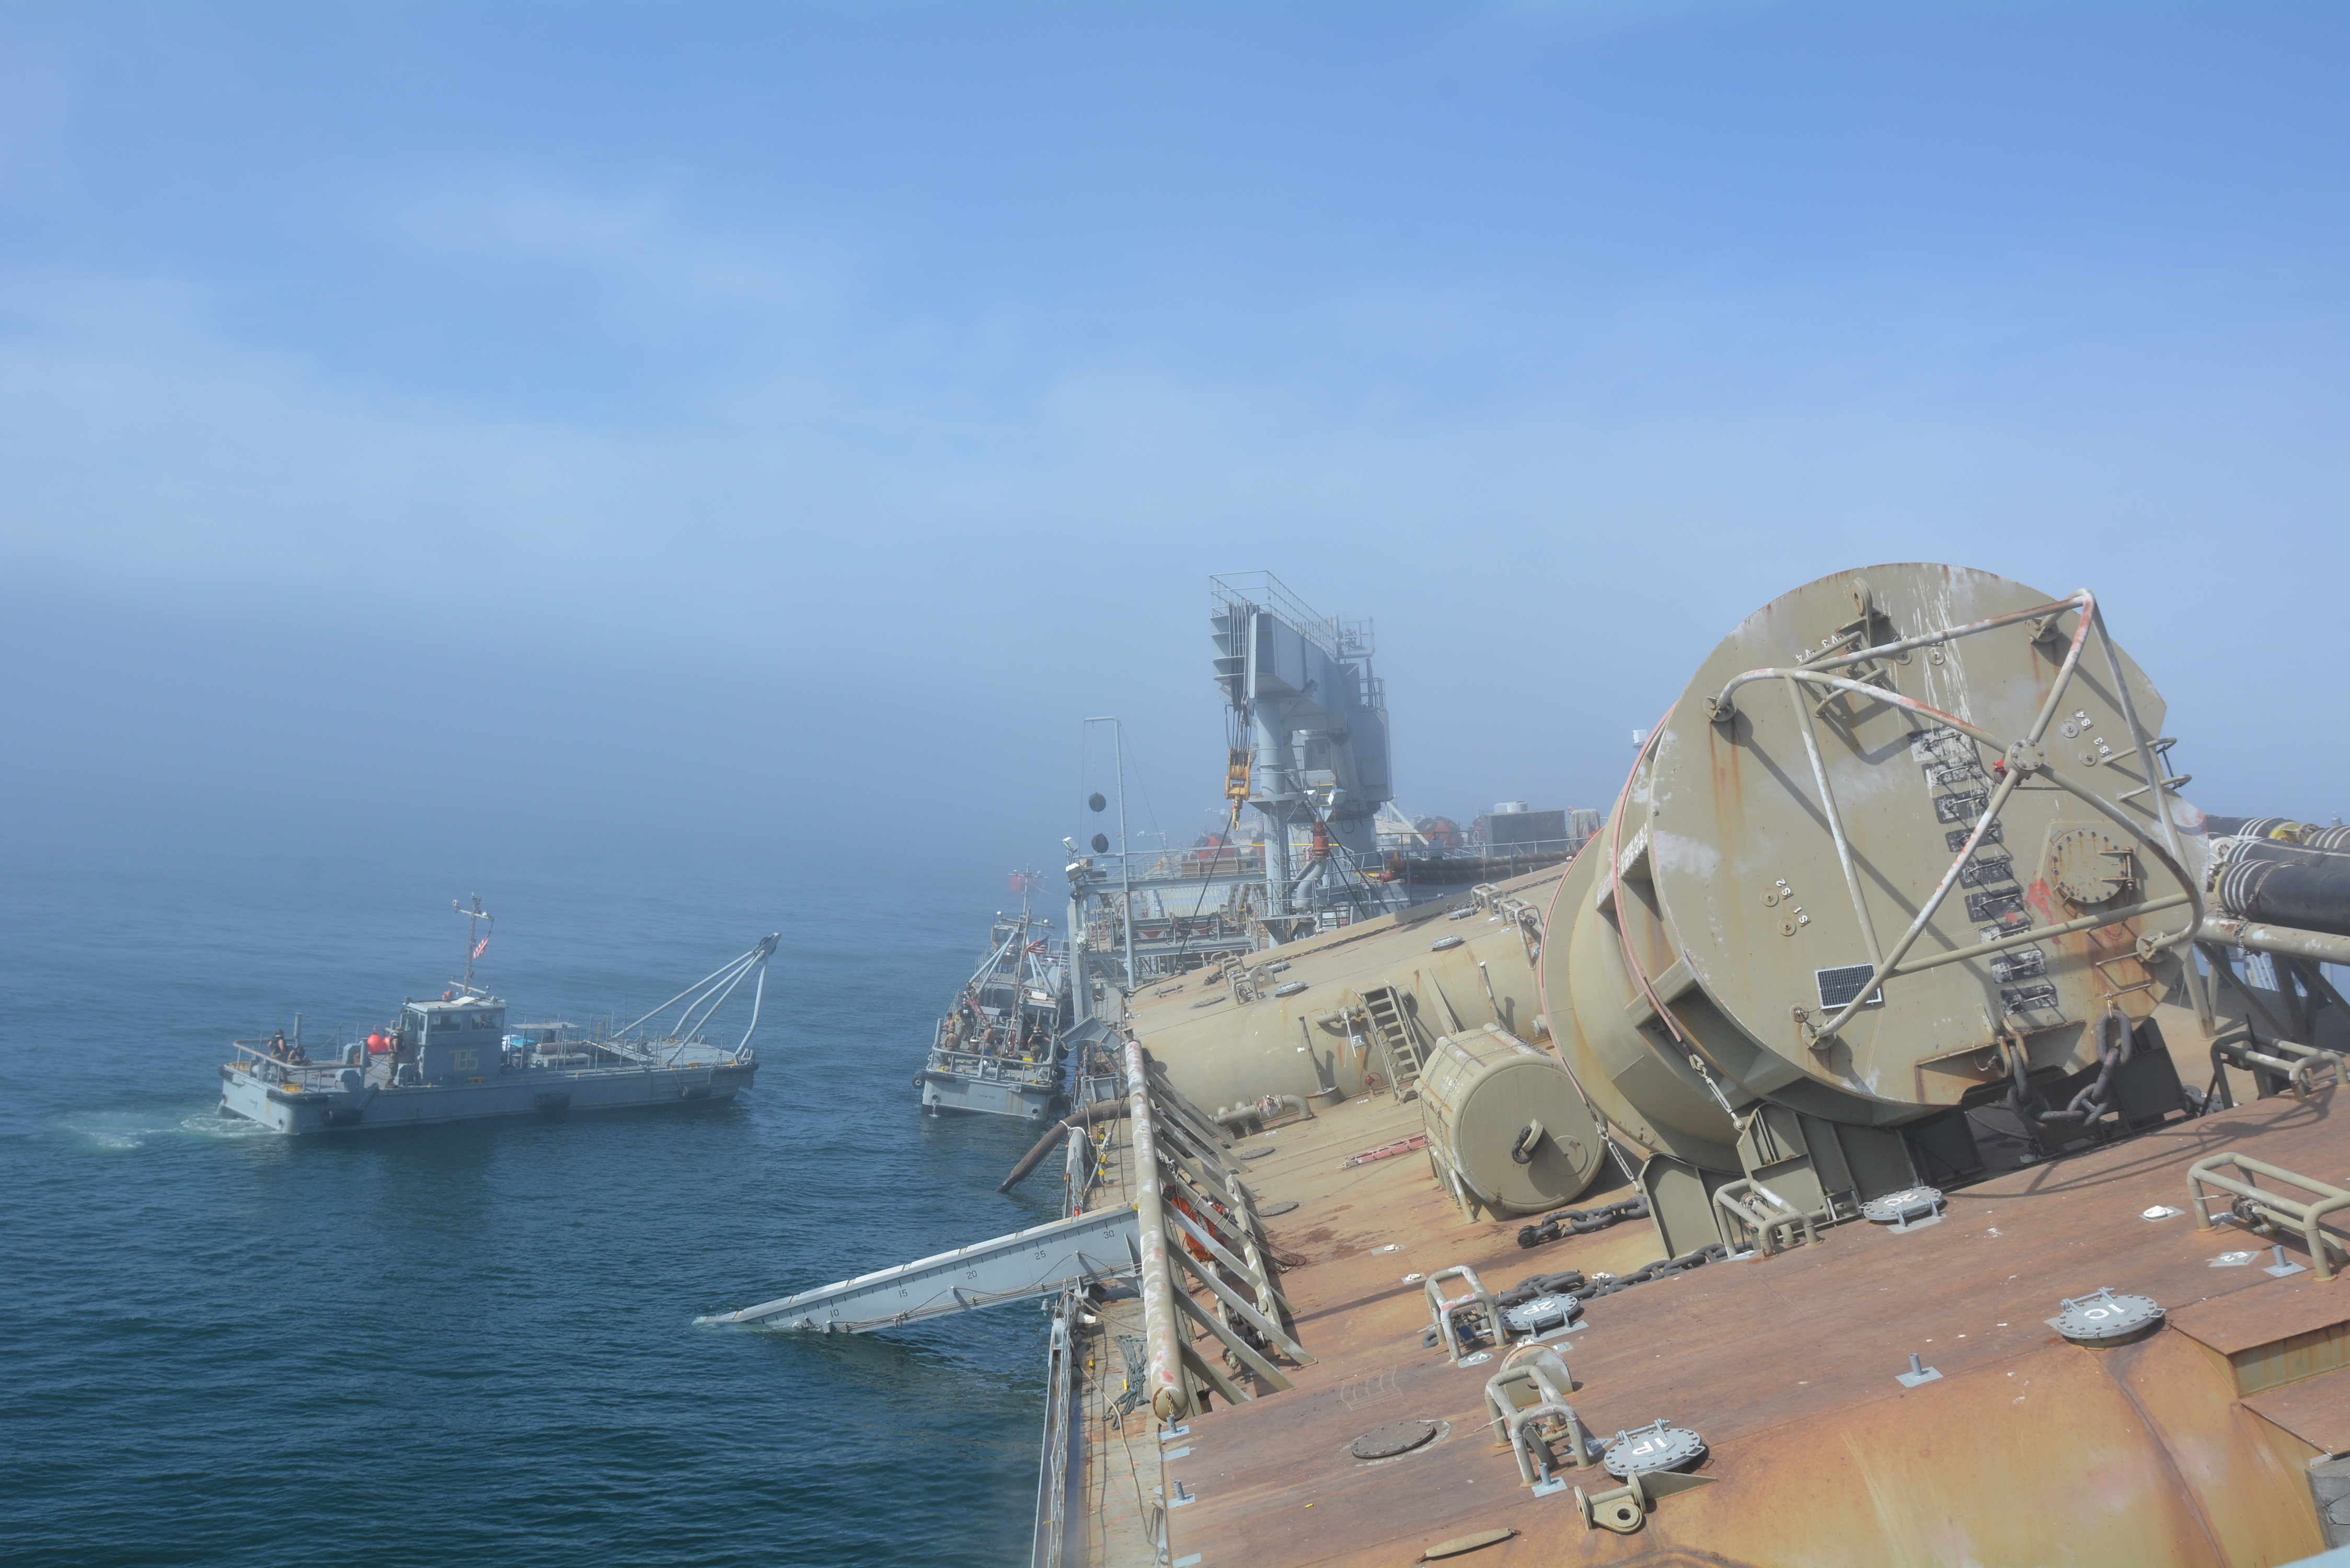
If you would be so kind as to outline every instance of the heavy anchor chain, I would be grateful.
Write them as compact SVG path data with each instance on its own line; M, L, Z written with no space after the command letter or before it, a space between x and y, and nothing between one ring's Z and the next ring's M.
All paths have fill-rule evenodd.
M1617 1203L1590 1210L1564 1209L1544 1217L1541 1220L1519 1230L1517 1240L1521 1248L1531 1248L1559 1239L1569 1233L1579 1235L1594 1233L1624 1220L1646 1218L1649 1212L1645 1198L1637 1197Z

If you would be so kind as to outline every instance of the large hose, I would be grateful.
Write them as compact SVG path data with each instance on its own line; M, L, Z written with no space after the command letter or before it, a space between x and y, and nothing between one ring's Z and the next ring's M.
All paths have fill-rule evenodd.
M2235 919L2350 937L2350 849L2325 848L2246 835L2223 841L2225 857L2214 888L2223 912Z
M2239 837L2261 839L2326 849L2350 849L2350 827L2336 826L2323 827L2282 817L2246 817L2207 815L2203 831L2213 839Z
M1014 1167L996 1189L999 1193L1006 1192L1034 1170L1054 1148L1060 1147L1066 1129L1124 1117L1131 1114L1130 1102L1124 1100L1097 1103L1053 1125Z

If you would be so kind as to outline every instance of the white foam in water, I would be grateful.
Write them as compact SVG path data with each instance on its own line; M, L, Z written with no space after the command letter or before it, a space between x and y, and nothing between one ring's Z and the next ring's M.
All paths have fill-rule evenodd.
M96 1111L68 1116L57 1124L63 1131L101 1149L127 1151L141 1147L153 1139L178 1134L216 1138L235 1138L274 1136L262 1125L245 1118L225 1116L215 1108L170 1120L152 1112Z
M149 1138L176 1130L178 1124L158 1120L151 1114L99 1111L66 1116L60 1125L68 1132L101 1148L125 1150L141 1147Z
M265 1137L276 1136L262 1124L245 1117L228 1115L216 1108L188 1116L178 1125L178 1130L200 1137L221 1138Z

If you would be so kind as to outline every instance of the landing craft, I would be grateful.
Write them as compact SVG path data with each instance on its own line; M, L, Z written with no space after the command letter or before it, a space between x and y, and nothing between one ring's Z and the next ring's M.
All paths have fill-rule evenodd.
M506 1002L475 982L475 963L489 943L474 931L489 922L477 897L469 911L465 971L435 1000L406 1000L395 1019L364 1037L322 1046L316 1060L301 1036L298 1015L293 1041L233 1042L234 1059L221 1065L222 1112L291 1136L317 1136L463 1121L730 1100L752 1084L758 1064L750 1043L757 1029L766 964L780 939L773 934L629 1025L592 1032L564 1023L510 1023ZM750 981L748 1023L733 1043L710 1039L715 1018Z
M949 1012L937 1021L926 1063L912 1079L924 1115L985 1114L1037 1123L1065 1106L1070 1002L1065 956L1050 937L1051 924L1032 915L1026 898L1039 879L1034 872L1014 873L1013 887L1024 898L1017 916L998 915L991 929L988 954L958 993Z

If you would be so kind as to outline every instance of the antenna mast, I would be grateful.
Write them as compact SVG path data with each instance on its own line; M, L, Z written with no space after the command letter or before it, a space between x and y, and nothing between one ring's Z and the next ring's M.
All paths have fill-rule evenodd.
M478 893L472 896L472 907L469 910L463 903L452 899L452 909L465 917L468 921L465 968L462 986L470 994L473 990L474 961L487 945L488 937L484 934L477 942L475 937L476 928L492 924L494 917L483 910Z

